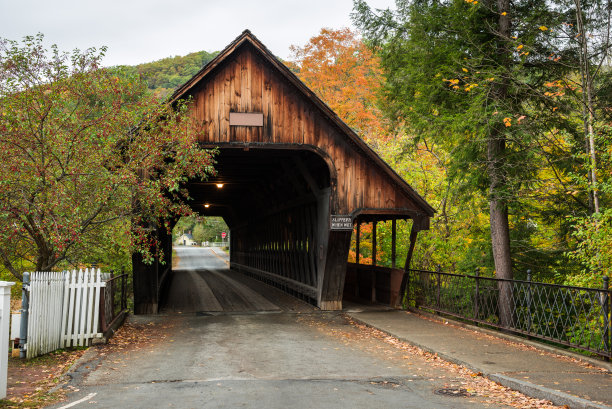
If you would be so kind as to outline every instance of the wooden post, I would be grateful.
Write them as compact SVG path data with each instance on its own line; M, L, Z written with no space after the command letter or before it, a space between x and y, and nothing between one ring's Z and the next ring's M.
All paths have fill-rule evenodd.
M357 221L356 240L356 264L359 264L360 258L360 228L361 224L360 221Z
M374 219L372 230L372 267L376 266L377 246L377 225L378 221ZM376 303L376 272L373 268L371 271L371 301Z
M322 310L342 310L342 300L348 255L352 231L329 231L329 233L329 239L327 249L325 268L321 278L322 282L318 303Z
M149 265L145 264L140 253L132 253L133 282L134 306L134 314L156 314L158 305L157 294L157 276L156 265Z
M391 250L392 268L396 268L396 219L392 219L392 239Z
M405 294L409 284L409 272L411 261L418 232L415 228L413 220L413 225L411 229L410 238L410 242L408 251L404 267L404 274L402 279L402 283L400 289L400 294L398 298L398 305L401 304L404 294Z
M377 220L376 220L371 224L373 224L372 231L372 266L376 266L377 246Z

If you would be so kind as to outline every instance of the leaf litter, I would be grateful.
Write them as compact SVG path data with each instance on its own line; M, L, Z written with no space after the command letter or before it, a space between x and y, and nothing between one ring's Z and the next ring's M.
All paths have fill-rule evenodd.
M310 317L299 317L299 321L337 338L346 346L357 347L367 352L384 356L400 365L408 365L419 374L412 375L416 379L426 379L430 381L443 382L443 388L453 388L464 389L470 397L482 399L484 403L506 406L523 409L549 409L568 408L564 406L556 406L549 401L529 397L517 391L513 390L484 377L482 373L474 372L467 368L447 361L434 354L428 352L400 340L381 331L356 322L345 316L344 317L351 326L346 329L339 329L324 322ZM368 342L372 340L380 341L375 343ZM446 372L435 371L441 370Z

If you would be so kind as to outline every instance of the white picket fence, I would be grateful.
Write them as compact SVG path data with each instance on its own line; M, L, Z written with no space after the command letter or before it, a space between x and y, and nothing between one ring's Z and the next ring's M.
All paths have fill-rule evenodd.
M27 344L26 349L28 359L64 347L88 345L91 339L102 336L98 333L100 294L101 288L105 286L100 270L86 269L77 271L55 272L36 272L31 274L30 285L30 297Z

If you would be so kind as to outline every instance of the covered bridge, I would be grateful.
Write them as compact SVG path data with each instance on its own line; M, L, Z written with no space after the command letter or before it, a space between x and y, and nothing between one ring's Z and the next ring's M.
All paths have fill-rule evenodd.
M200 140L202 148L218 148L217 175L204 182L194 181L187 185L194 200L190 205L203 216L223 216L230 230L230 260L232 268L272 284L327 310L341 310L351 236L355 223L383 220L412 219L412 231L409 238L412 250L418 231L427 229L434 210L325 104L309 89L252 34L247 29L213 60L173 94L172 101L192 98L191 115L201 122L205 131ZM164 288L168 267L144 265L136 254L133 258L135 313L155 313ZM351 285L356 289L362 287L371 288L375 297L378 275L392 272L370 266L349 265ZM171 238L160 230L160 238L167 250L171 250Z

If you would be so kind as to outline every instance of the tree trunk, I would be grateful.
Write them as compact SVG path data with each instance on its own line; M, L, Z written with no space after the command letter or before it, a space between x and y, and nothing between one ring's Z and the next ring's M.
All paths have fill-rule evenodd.
M580 67L583 93L583 117L585 132L585 143L590 160L589 173L589 180L592 191L589 196L591 200L593 213L599 213L600 209L599 202L597 174L597 163L594 136L594 115L593 92L593 85L589 58L588 43L588 37L584 23L584 18L580 0L574 0L576 7L576 12L578 37L580 44Z
M489 180L489 193L491 242L496 274L496 278L507 279L513 279L511 256L508 214L508 205L505 196L506 179L504 173L506 142L503 132L498 126L494 126L487 140L487 168ZM510 26L510 7L509 0L497 0L498 11L500 12L499 27L498 57L501 64L507 67L510 63L510 50L508 44L511 35ZM513 307L512 286L507 282L498 282L499 296L498 300L500 324L505 327L511 326L513 320L512 315ZM496 87L494 94L498 101L505 101L508 96L508 84L504 80Z

